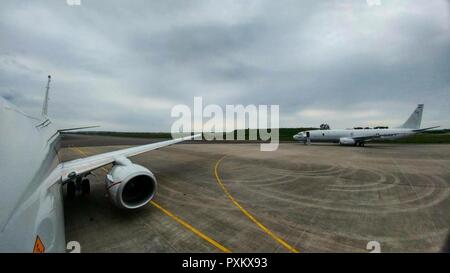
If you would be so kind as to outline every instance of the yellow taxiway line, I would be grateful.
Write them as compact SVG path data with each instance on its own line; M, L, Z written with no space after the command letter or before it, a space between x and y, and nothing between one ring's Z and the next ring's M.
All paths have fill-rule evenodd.
M151 200L150 203L152 206L158 209L171 218L192 232L199 237L203 239L220 250L225 253L231 253L231 251L213 239L209 237L188 223L171 212L164 208L153 200ZM84 156L89 156L83 151L77 147L73 147L71 148ZM106 172L108 172L108 171L104 166L100 168Z
M154 206L170 217L201 238L205 240L223 252L227 253L231 253L231 251L227 248L223 246L219 243L206 235L195 228L188 223L162 207L154 201L153 200L149 202Z
M214 169L214 174L217 181L222 189L226 195L239 210L252 221L261 229L276 241L288 250L294 253L300 253L297 249L290 245L281 238L275 234L269 229L260 222L251 214L239 204L229 192L222 181L218 173L219 166L221 162L226 156L222 156L216 163Z

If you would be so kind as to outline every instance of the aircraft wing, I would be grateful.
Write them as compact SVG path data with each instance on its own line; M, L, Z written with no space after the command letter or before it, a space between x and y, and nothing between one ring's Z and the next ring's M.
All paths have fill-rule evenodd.
M59 129L56 131L60 132L64 132L76 130L86 129L93 128L101 127L97 125L94 126L87 126L81 127L69 128Z
M432 126L434 127L430 127L421 129L416 129L412 131L416 132L422 132L433 129L441 127L439 126Z
M170 140L154 143L123 149L111 152L104 153L70 161L66 162L60 164L60 170L62 182L66 181L72 177L81 175L111 163L121 158L125 157L129 157L153 150L154 150L184 141L193 139L201 136L201 134L196 134L198 135L189 136L181 138Z
M396 134L374 134L376 135L365 136L357 137L353 137L351 138L355 140L356 141L368 141L379 138L387 136L392 136Z

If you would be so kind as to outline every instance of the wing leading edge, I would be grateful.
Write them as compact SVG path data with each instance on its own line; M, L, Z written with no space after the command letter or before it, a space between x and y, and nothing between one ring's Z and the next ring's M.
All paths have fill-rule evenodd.
M111 163L121 158L134 156L143 153L154 150L171 145L184 141L189 140L200 137L201 133L196 135L165 141L143 145L105 153L91 156L66 162L60 164L61 178L62 182L65 182L73 176L77 176L85 174L91 171Z

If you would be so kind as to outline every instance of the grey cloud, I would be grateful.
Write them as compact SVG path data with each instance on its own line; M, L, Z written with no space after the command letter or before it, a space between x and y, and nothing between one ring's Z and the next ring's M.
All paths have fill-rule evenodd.
M205 103L224 104L280 104L281 124L285 126L315 125L320 121L298 113L305 109L327 109L337 112L347 109L358 111L363 106L373 108L366 111L385 109L381 115L372 118L394 123L407 116L417 103L426 103L425 122L450 127L450 47L448 2L436 1L424 7L421 1L382 1L382 6L370 7L363 1L330 2L308 1L130 1L82 1L81 7L69 7L62 1L2 1L0 15L0 51L0 95L10 97L17 104L33 112L39 112L47 74L53 74L51 112L63 126L84 124L88 121L106 124L103 129L168 131L173 120L165 104L193 104L193 96L203 96ZM331 121L333 127L346 127L354 125L352 118L342 114ZM138 98L148 99L148 109L142 104L138 110L129 108Z

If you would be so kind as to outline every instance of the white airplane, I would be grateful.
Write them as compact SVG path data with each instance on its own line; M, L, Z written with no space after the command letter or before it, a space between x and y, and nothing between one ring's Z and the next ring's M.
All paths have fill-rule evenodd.
M305 143L303 144L308 144L312 142L328 142L337 143L344 145L364 146L365 142L367 142L378 139L389 140L403 138L415 134L439 127L438 126L420 129L424 105L420 103L404 124L398 128L389 129L385 128L379 129L380 128L370 129L353 129L331 130L315 130L300 132L292 137L293 139Z
M47 84L41 118L32 118L7 101L0 97L0 252L66 252L66 247L64 223L62 187L66 184L68 195L74 196L76 192L88 193L90 189L89 182L86 178L93 170L112 163L113 167L106 178L106 186L112 202L118 207L124 209L136 209L144 206L155 196L157 185L157 180L151 171L144 167L133 163L127 158L139 154L198 137L197 135L134 147L87 157L66 162L59 162L58 153L61 132L89 127L55 130L47 114L50 77Z

